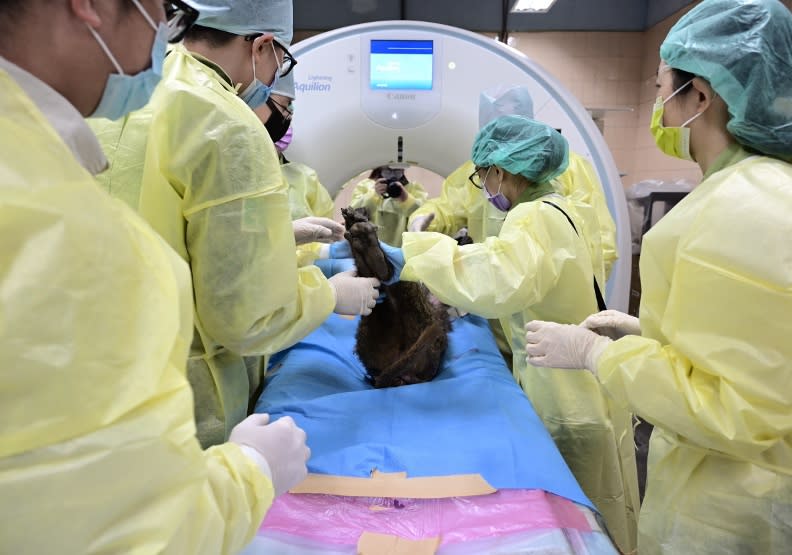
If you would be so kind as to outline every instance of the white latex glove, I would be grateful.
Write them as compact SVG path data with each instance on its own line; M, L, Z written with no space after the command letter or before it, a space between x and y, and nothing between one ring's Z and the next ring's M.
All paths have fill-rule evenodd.
M421 232L426 230L435 217L435 213L432 212L424 215L416 216L409 225L408 231L413 232Z
M589 330L573 325L567 325L550 322L534 320L526 324L526 360L530 365L542 367L574 369L586 368L596 374L596 363L603 350L611 343L611 339L600 336Z
M616 310L606 310L589 316L579 325L584 328L589 329L600 335L616 340L627 335L641 335L639 319L635 317Z
M306 463L310 456L310 449L306 446L306 433L297 426L291 417L283 417L269 424L269 414L253 414L235 426L230 433L229 441L255 449L266 461L271 471L273 488L276 496L281 495L304 480L307 475Z
M332 243L344 239L344 226L328 218L316 217L307 217L292 221L296 245L300 245L313 242Z
M369 315L376 304L379 293L380 280L374 278L368 278L356 277L356 270L349 270L335 275L328 280L334 290L336 298L335 313L347 315Z

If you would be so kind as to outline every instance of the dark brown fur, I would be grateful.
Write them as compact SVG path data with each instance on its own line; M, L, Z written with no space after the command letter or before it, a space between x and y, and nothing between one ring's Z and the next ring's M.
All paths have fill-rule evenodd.
M439 371L448 342L447 335L451 327L446 308L440 304L431 302L428 290L422 284L409 282L398 282L389 286L382 284L380 289L386 296L384 301L377 305L370 315L361 318L356 337L356 354L367 369L372 384L378 388L420 383L432 380ZM379 246L375 226L369 222L365 208L353 209L342 209L347 229L345 236L349 240L359 275L363 277L375 277L384 282L392 276L393 269Z

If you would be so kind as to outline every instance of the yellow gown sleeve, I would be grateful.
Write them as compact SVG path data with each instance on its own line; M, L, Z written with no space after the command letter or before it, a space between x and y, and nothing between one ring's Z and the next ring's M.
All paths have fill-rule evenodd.
M301 163L292 162L282 165L282 170L288 184L289 190L290 207L292 219L297 219L310 216L332 218L334 213L334 202L326 188L322 185L315 170Z
M319 181L317 173L311 168L302 163L290 162L281 166L285 178L287 182L291 217L294 220L310 216L323 217L332 219L335 209L334 203L328 191ZM300 267L311 264L318 258L321 243L310 243L297 246L297 262Z
M435 218L429 225L427 230L453 236L459 229L468 225L468 215L471 209L470 200L476 198L471 196L468 190L468 178L473 172L475 167L472 161L468 161L451 173L443 182L440 197L428 199L410 215L410 222L417 217L431 213L435 213Z
M299 167L304 168L304 173L307 186L309 205L311 208L314 216L321 217L332 218L334 213L335 207L334 202L326 188L321 184L316 171L301 163Z
M384 200L382 196L376 193L374 189L374 181L370 179L363 179L355 186L350 203L351 208L361 208L365 207L369 212L369 216L373 218L381 206Z
M518 205L510 211L498 236L488 238L482 243L460 246L450 237L437 233L404 233L403 238L403 250L406 262L401 276L402 280L423 282L442 302L487 318L498 318L508 316L540 301L556 285L564 263L575 258L577 236L564 216L542 202L526 202Z

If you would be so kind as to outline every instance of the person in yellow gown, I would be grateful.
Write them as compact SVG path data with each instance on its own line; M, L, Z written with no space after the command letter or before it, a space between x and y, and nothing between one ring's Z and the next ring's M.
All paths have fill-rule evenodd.
M408 218L427 200L427 193L421 184L407 179L403 168L399 167L382 166L372 170L367 179L362 180L356 184L350 203L352 208L367 208L369 215L369 220L378 226L378 238L387 244L397 247L401 246L402 240L401 234L407 229Z
M410 215L408 226L409 231L429 230L453 236L464 226L475 243L497 234L504 220L503 214L493 209L471 185L468 179L474 169L474 163L469 160L454 171L443 181L440 197L427 200ZM554 180L555 189L571 201L580 217L595 267L595 275L603 291L611 269L618 256L615 235L615 224L609 212L602 187L592 166L585 158L570 150L568 169ZM481 128L497 117L504 115L521 115L533 119L533 103L529 92L524 86L500 86L481 93L479 105L479 123Z
M93 124L111 160L111 168L99 178L108 191L127 200L190 265L195 300L195 332L190 352L188 377L193 387L198 436L205 447L226 441L232 428L249 413L261 390L266 364L245 365L245 357L265 357L295 343L319 326L331 312L359 314L370 312L378 296L376 280L359 278L349 271L328 279L313 265L297 266L296 229L290 218L287 189L272 140L253 110L266 102L280 75L289 73L294 64L287 48L292 36L292 0L205 0L196 3L202 13L181 44L173 45L164 64L163 79L145 108L117 121L97 120ZM306 233L313 239L314 225Z
M526 334L528 361L533 366L587 368L619 405L629 408L655 426L650 444L647 488L639 520L638 550L642 554L787 554L792 546L792 323L792 269L786 261L792 260L792 163L792 13L777 0L705 0L674 24L661 46L657 80L658 94L650 127L659 148L671 156L697 161L704 175L703 181L644 236L640 264L642 291L639 320L613 310L590 317L580 326L531 321Z

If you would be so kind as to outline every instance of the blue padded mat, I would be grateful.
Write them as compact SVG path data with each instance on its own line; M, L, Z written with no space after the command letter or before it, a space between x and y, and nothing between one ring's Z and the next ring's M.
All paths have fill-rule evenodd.
M312 456L308 464L309 472L343 476L368 477L373 469L383 472L405 472L412 477L479 473L496 489L543 489L594 509L575 480L540 420L503 361L486 320L471 315L455 320L441 372L432 382L386 389L373 389L365 379L365 369L353 353L358 319L350 320L333 314L322 326L295 346L273 357L265 388L256 406L256 412L268 412L275 419L289 414L306 432Z

